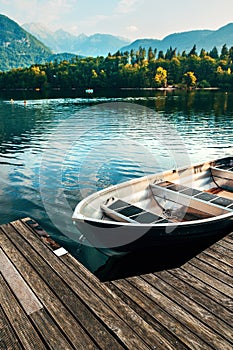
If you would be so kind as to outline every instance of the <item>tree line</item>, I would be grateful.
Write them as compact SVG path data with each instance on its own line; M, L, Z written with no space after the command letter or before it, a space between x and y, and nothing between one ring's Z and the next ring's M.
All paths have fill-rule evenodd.
M233 88L233 47L229 48L224 44L219 53L216 47L208 52L202 49L198 55L195 44L190 52L183 51L181 54L171 47L165 52L150 48L147 50L141 47L137 50L122 52L118 51L114 54L109 53L107 57L90 57L82 58L76 57L69 60L49 62L42 64L36 64L26 68L21 68L13 69L7 72L0 72L0 89L41 89L102 88L158 88L170 86L174 86L184 88L202 87L200 88L215 87L229 89Z

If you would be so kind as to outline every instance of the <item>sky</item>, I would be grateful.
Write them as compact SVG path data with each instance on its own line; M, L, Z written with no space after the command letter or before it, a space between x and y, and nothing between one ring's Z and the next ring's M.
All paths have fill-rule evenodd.
M215 30L229 23L233 23L233 0L135 0L0 0L0 14L4 14L21 25L25 23L40 23L53 31L62 29L76 35L83 33L90 35L97 33L102 33L111 34L127 38L132 41L138 38L150 38L161 39L172 33L200 29L206 29Z

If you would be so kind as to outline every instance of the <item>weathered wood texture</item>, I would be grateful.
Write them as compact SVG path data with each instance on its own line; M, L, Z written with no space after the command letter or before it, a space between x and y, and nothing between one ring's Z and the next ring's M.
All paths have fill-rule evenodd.
M233 234L229 235L179 268L108 282L102 283L82 265L69 254L58 257L54 253L50 243L57 248L43 230L39 237L29 223L29 218L0 226L0 266L1 270L0 283L1 294L0 321L1 330L0 337L0 349L15 350L37 350L52 349L56 350L81 349L107 349L120 350L124 349L141 350L155 349L166 350L211 350L232 350L233 346L232 312L233 306L232 264L233 258Z

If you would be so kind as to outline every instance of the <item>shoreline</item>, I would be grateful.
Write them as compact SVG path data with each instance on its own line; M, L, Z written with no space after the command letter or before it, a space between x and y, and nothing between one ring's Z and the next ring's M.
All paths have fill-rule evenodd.
M125 88L123 87L119 89L121 90L133 90L138 91L136 90L153 91L166 91L183 90L189 90L189 89L173 87L168 86L170 87L164 87L158 88L148 87L144 88L140 87L136 88ZM220 90L220 88L216 87L212 87L202 88L196 87L198 88L193 88L190 90Z

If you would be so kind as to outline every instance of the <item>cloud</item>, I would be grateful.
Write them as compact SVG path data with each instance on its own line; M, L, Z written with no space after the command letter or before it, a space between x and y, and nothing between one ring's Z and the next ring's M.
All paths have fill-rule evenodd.
M5 7L5 12L14 13L14 17L20 18L20 23L22 24L26 22L36 22L49 23L53 21L59 21L63 15L69 13L72 9L73 5L75 4L75 0L21 0L20 2L17 0L10 0Z
M40 10L40 14L38 14L43 21L44 22L48 22L57 21L59 20L65 15L71 11L73 6L75 2L74 0L50 0L46 1L42 0L42 1L37 0L37 7L39 12Z
M88 31L89 33L89 34L97 29L101 22L102 23L109 20L110 18L109 16L101 15L96 15L94 16L90 16L81 20L79 20L77 25L74 27L73 25L73 32L74 34L78 32L78 29L82 31L80 32L83 32L83 28L85 28L84 32Z
M124 14L131 12L135 10L136 8L142 1L138 0L120 0L117 6L116 11L116 12L121 13L126 13Z
M133 33L137 32L138 31L138 27L134 25L131 25L126 28L128 32Z

